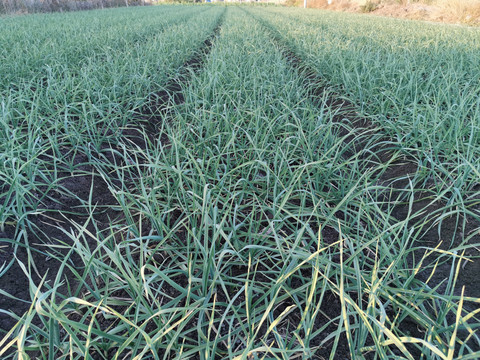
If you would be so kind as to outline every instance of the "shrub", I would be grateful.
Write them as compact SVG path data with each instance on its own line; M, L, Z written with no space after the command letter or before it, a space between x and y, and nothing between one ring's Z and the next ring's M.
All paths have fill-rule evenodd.
M364 5L360 6L360 10L365 13L368 13L373 11L377 9L377 5L376 3L371 1L367 1Z

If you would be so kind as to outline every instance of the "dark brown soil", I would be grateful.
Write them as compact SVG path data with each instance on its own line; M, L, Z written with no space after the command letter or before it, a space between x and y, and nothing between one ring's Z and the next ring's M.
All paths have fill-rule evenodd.
M62 191L53 191L37 211L38 215L32 215L29 219L28 225L20 230L11 226L6 228L4 233L0 234L0 238L7 239L0 253L0 263L7 262L15 256L17 260L0 279L0 289L10 294L16 298L0 294L0 308L20 316L29 309L31 301L30 287L28 278L19 265L19 261L28 269L28 264L35 264L31 269L31 278L37 286L44 276L46 285L54 282L61 264L73 243L72 238L65 233L74 230L73 223L84 225L88 220L88 213L84 206L91 196L93 205L97 207L93 219L98 229L105 229L120 215L110 207L117 204L106 183L100 178L91 165L84 165L88 160L85 155L77 155L73 162L78 167L74 175L63 173L63 179L58 183ZM0 330L8 331L16 323L16 319L0 311ZM62 276L67 282L73 285L76 281L74 275L66 269ZM74 255L68 259L69 264L81 268L82 265ZM88 227L94 234L96 230L92 221ZM17 240L18 249L12 244L12 240ZM28 252L24 240L28 240ZM63 249L51 246L63 245ZM69 191L73 195L68 195L65 191ZM33 323L39 323L37 318ZM95 239L86 239L92 242ZM58 289L61 294L63 289Z

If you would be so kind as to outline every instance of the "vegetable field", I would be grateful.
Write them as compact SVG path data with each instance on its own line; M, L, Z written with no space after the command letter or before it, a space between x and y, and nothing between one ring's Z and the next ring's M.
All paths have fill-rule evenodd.
M480 260L480 29L277 7L166 5L59 14L0 17L0 359L473 359L480 358Z

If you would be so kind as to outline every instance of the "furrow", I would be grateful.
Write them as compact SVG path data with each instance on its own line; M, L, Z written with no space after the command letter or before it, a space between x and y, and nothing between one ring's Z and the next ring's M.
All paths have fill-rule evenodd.
M160 137L160 141L164 143L168 142L167 137L161 134L161 128L163 123L171 120L174 111L174 107L183 104L185 101L183 90L186 86L194 74L199 73L202 69L206 58L210 52L219 33L225 16L226 9L224 9L209 37L205 39L201 46L190 59L185 62L178 70L175 76L171 77L163 88L152 95L150 100L144 107L141 114L139 115L140 119L147 120L146 128L148 136L152 139L156 139Z

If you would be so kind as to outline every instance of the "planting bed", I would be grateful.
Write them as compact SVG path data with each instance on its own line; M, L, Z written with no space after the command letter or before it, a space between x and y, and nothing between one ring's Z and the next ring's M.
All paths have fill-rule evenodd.
M480 223L480 88L480 33L476 29L372 18L358 15L268 7L199 6L166 6L30 16L0 19L0 74L0 182L0 358L77 359L420 359L474 359L480 357L479 316L480 289L476 280L479 269Z

